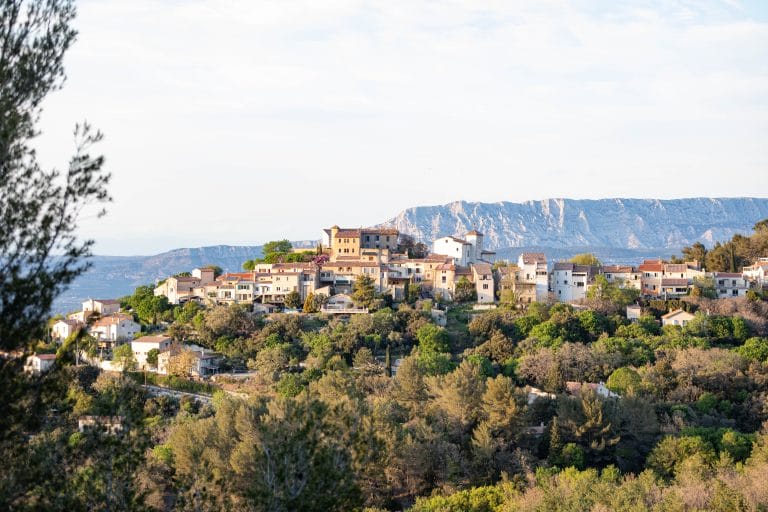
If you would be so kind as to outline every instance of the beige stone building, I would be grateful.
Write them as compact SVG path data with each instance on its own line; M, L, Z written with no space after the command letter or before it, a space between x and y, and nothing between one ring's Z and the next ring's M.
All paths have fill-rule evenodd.
M496 273L497 277L500 298L503 298L507 292L514 294L516 302L522 304L527 304L532 302L536 302L536 282L523 279L521 275L523 271L520 267L514 264L510 264L498 268Z
M396 229L388 228L342 228L334 226L324 231L323 245L328 248L331 261L344 260L355 260L374 261L386 263L390 255L397 251L399 233Z
M491 303L495 302L495 290L493 274L491 265L488 263L476 263L471 266L472 274L472 278L477 294L477 303Z

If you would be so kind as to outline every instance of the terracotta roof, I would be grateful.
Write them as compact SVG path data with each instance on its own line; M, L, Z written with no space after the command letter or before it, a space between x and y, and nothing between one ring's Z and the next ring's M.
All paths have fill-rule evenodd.
M483 236L483 234L474 229L465 234L465 236L473 235L478 236Z
M377 267L380 265L376 262L370 261L343 261L341 262L327 262L323 264L321 268L326 269L331 269L341 267Z
M360 238L360 229L341 229L335 234L336 238Z
M575 266L573 263L567 262L556 262L554 265L553 270L556 271L573 271Z
M665 264L664 267L664 271L667 272L672 272L676 273L678 272L683 273L687 271L688 267L686 264Z
M189 282L199 282L200 280L199 278L195 277L178 277L172 276L168 279L174 279L178 282L186 283Z
M376 235L399 235L399 230L392 228L363 228L361 233L367 235L371 234Z
M744 276L740 273L720 272L715 272L712 274L716 277L735 278L741 278Z
M451 270L455 270L455 266L453 264L447 263L442 263L444 264L437 265L434 270L447 270L445 271Z
M660 317L663 319L671 318L672 317L682 313L688 316L694 317L692 316L695 316L681 309L676 309Z
M631 273L635 272L634 268L630 266L613 265L603 266L603 273Z
M129 320L133 321L133 316L120 313L116 313L102 317L93 324L95 327L113 325L125 320Z
M639 266L639 270L645 272L645 271L662 272L664 267L663 263L646 260Z
M34 356L41 360L55 360L56 356L56 354L37 354Z
M61 319L56 322L57 323L58 323L62 322L70 326L75 327L83 324L79 320L75 319Z
M318 267L316 264L311 262L297 262L295 263L277 263L273 264L272 269L290 268L295 269L310 270Z
M162 335L157 335L153 336L145 336L132 340L133 343L162 343L166 341L170 341L172 339L168 336Z
M486 263L475 263L473 266L474 270L479 274L483 275L487 275L492 274L492 268L490 264Z
M255 273L255 272L251 271L249 272L227 273L220 276L217 280L218 281L232 279L236 278L241 279L252 279Z
M546 257L544 253L522 253L521 256L523 260L524 264L546 263Z

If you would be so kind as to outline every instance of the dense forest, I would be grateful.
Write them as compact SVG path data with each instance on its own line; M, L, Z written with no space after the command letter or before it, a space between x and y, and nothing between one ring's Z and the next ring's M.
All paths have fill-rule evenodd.
M343 510L368 508L386 510L594 510L661 509L758 510L768 504L768 489L762 479L768 468L768 324L768 303L759 299L714 300L693 298L683 304L697 315L686 327L660 326L656 318L679 302L653 301L639 322L629 323L621 316L559 304L476 312L467 306L448 309L446 327L434 324L431 301L419 301L342 320L316 314L253 315L240 306L203 309L191 304L166 310L175 320L168 332L225 353L230 366L244 365L256 373L249 380L221 377L211 400L149 396L141 385L142 374L101 374L92 368L72 366L71 344L59 348L57 369L42 378L18 383L35 389L19 406L30 412L16 428L30 440L7 452L0 499L18 509L98 508L106 502L112 508L203 510ZM122 416L125 428L117 434L98 429L79 432L77 420L84 415ZM605 396L587 384L602 382L617 396Z

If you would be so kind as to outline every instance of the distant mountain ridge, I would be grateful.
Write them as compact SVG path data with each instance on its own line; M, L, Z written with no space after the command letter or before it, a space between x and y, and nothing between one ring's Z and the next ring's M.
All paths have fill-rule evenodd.
M768 198L697 198L665 200L616 198L595 200L547 199L538 201L485 203L458 201L438 206L420 206L407 209L381 225L395 228L425 242L447 235L459 236L475 228L485 235L485 247L493 249L528 246L537 246L557 248L578 247L594 247L643 250L679 249L698 241L710 247L715 242L730 239L735 233L749 233L755 223L768 217Z
M65 293L58 297L54 305L54 312L63 312L77 309L80 303L88 298L115 298L131 294L137 286L151 284L166 277L204 265L213 264L222 267L225 272L238 271L246 260L261 256L261 246L235 246L219 245L206 247L177 249L151 256L95 256L91 258L92 268L76 280Z

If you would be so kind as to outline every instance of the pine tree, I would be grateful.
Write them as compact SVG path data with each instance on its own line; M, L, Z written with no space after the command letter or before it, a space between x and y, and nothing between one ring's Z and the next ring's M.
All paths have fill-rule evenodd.
M391 351L389 342L388 344L387 342L385 360L386 374L388 377L392 377Z
M307 296L303 305L303 313L313 313L317 312L317 308L315 303L314 294L310 292Z
M549 462L554 465L559 463L562 447L562 441L560 435L559 425L557 416L553 416L550 432L549 453L548 458Z

